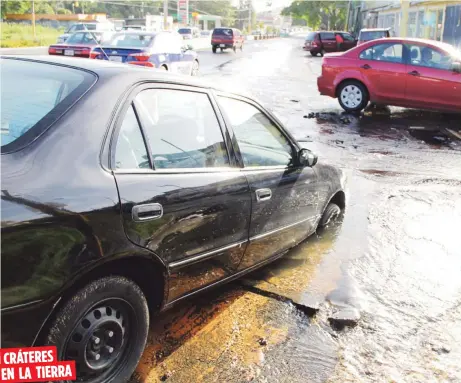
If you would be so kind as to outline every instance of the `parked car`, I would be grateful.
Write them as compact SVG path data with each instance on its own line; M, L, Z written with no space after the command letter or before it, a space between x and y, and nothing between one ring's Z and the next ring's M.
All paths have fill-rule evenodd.
M203 38L210 38L211 36L212 31L207 30L204 30L200 31L200 36Z
M317 31L315 32L309 32L305 40L304 44L303 49L310 52L312 56L317 56L319 53L322 57L326 53L342 51L346 51L356 46L357 42L355 38L348 32L327 32ZM338 44L336 37L336 35L340 35L344 41L340 44Z
M92 48L100 44L104 39L104 32L76 32L67 39L65 43L51 45L48 50L49 55L61 55L88 58L90 57L90 52Z
M53 345L57 347L59 360L76 360L77 381L91 383L127 382L134 370L146 344L150 314L168 308L191 295L231 280L273 261L339 214L345 205L344 177L340 169L317 162L317 155L299 144L273 115L252 99L231 93L185 77L95 60L75 60L65 57L31 58L7 56L1 59L2 83L2 120L8 131L1 134L2 155L1 234L2 238L1 333L2 347L24 347L32 345Z
M222 51L226 49L232 49L235 53L237 49L243 50L244 41L244 37L240 30L233 28L215 28L212 33L211 42L212 48L212 52L215 54L218 48Z
M461 109L461 53L451 45L431 40L416 39L386 38L368 42L344 53L325 57L322 66L322 73L318 80L318 89L321 94L337 98L342 108L348 112L359 111L365 108L369 101L377 104L460 113Z
M114 24L106 22L90 22L88 23L77 23L70 26L66 31L66 32L58 37L57 42L58 44L66 42L67 38L71 36L73 33L81 31L92 31L111 32L115 32Z
M178 29L178 33L183 36L184 39L191 39L200 37L200 32L198 28L193 27L189 27L187 28L182 28Z
M385 38L389 38L391 37L390 28L375 28L373 29L363 29L359 32L359 36L357 45L360 45L365 43L366 42L378 39Z
M174 32L161 32L157 33L130 31L115 34L112 40L101 46L94 48L90 54L90 58L95 59L112 61L169 71L177 73L197 76L199 71L199 62L197 53L193 51L191 46L183 46L183 41L181 36Z
M126 31L134 30L139 31L146 31L146 27L141 25L130 25L126 26L123 26L121 29L121 30Z

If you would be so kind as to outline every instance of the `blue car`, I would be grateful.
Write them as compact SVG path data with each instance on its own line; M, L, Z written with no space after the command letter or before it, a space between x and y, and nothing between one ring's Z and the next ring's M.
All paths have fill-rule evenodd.
M90 58L95 59L106 60L159 69L181 74L196 76L199 70L199 64L197 52L193 51L191 46L184 46L182 36L175 32L158 32L158 33L139 31L119 32L114 35L111 40L102 43L91 51Z

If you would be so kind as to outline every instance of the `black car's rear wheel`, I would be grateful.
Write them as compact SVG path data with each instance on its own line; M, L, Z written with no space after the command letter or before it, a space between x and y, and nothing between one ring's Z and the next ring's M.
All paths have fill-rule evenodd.
M317 57L318 53L316 52L310 51L310 53L313 57Z
M212 52L215 53L216 53L217 49L217 47L215 46L212 47Z
M111 276L94 281L83 288L64 305L55 318L48 335L47 344L56 346L60 360L76 360L77 382L96 383L123 382L127 381L135 370L146 344L149 321L148 306L145 298L139 287L132 281L123 277Z
M320 56L323 57L325 53L325 50L322 48L320 52Z

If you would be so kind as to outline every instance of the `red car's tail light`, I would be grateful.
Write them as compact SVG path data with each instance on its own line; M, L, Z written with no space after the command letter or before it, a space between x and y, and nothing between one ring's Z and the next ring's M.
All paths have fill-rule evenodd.
M147 62L149 60L150 56L149 54L142 52L143 53L138 53L130 54L127 56L135 58L136 61L145 62Z
M56 48L50 47L49 48L48 53L51 54L56 53Z

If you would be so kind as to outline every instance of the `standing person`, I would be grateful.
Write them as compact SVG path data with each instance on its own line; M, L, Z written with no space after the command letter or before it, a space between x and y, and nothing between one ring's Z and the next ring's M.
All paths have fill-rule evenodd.
M341 45L344 41L344 40L341 34L337 33L336 32L335 36L337 44L337 51L340 52L341 50Z

